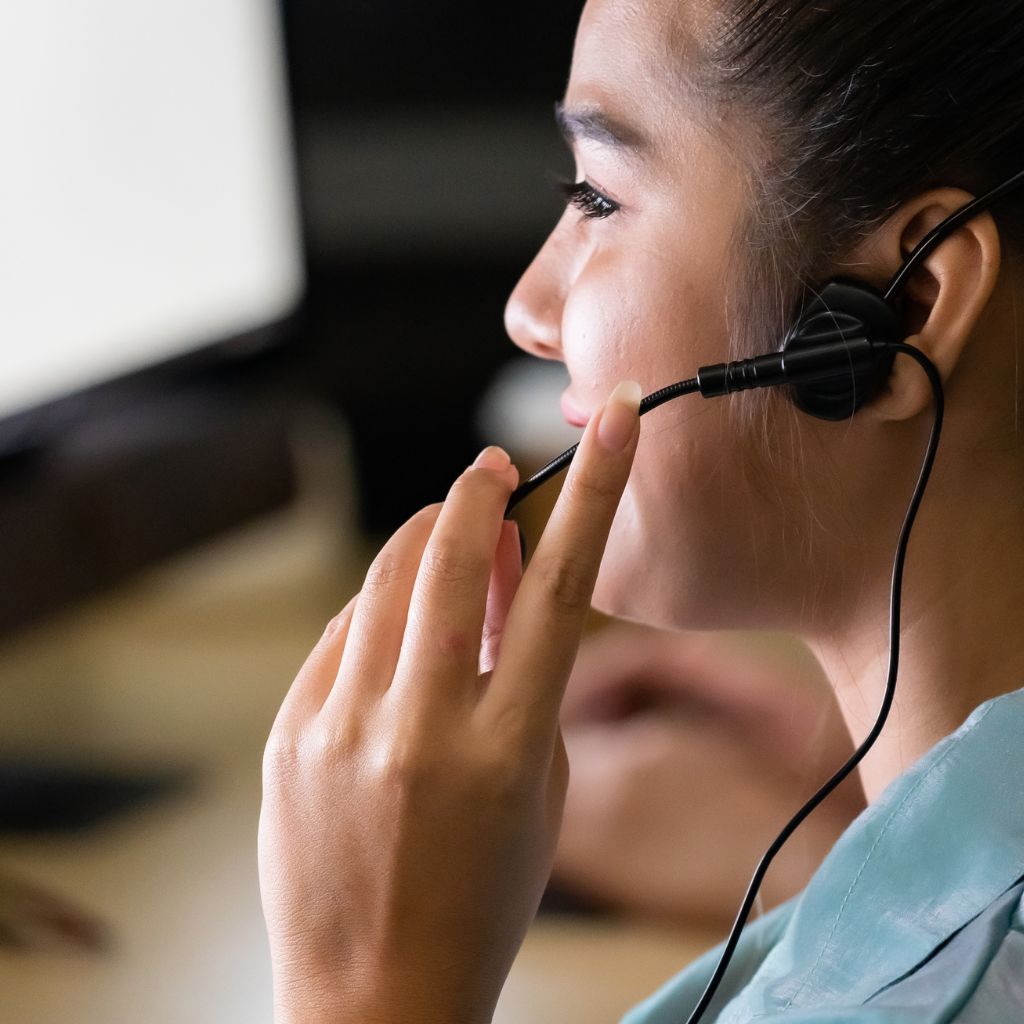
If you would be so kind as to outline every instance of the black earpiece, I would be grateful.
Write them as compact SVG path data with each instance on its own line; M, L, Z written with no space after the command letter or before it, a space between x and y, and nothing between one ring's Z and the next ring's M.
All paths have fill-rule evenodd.
M881 293L866 283L848 278L837 278L827 282L798 314L783 343L782 352L788 356L818 348L823 344L838 345L867 342L873 358L843 365L840 360L833 375L793 382L789 385L793 402L805 413L822 419L835 421L847 419L879 393L891 371L893 360L892 345L904 340L900 315Z
M835 421L847 419L879 393L890 373L896 349L904 340L901 317L893 302L913 272L953 232L1011 192L1024 186L1024 170L955 212L926 235L896 273L884 293L857 279L838 277L828 281L798 311L778 353L701 368L695 378L702 396L710 398L753 388L787 385L794 403L804 412L818 418ZM660 390L657 404L690 391L691 381Z
M818 418L835 421L847 419L881 390L891 370L894 355L893 346L904 340L900 316L888 300L869 284L849 278L834 278L815 291L809 302L805 297L779 351L754 358L703 367L697 373L698 390L706 399L761 387L786 386L794 403L803 411Z

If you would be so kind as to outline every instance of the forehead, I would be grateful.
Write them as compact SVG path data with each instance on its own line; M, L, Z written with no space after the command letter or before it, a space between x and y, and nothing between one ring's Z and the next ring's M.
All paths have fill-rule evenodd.
M710 23L711 8L706 0L587 0L579 25L565 105L568 109L600 109L616 119L634 125L653 138L664 133L680 110L703 105L704 97L691 72L701 64L701 44Z
M581 19L562 119L565 128L567 115L582 114L572 133L607 147L600 132L610 125L616 135L641 139L640 144L624 147L642 158L638 164L647 190L642 193L645 202L671 204L671 217L678 218L684 210L690 212L686 237L692 241L703 231L710 236L722 231L722 225L740 223L748 202L749 171L746 149L736 141L746 133L744 117L723 108L706 84L703 41L715 39L717 8L704 0L588 0ZM596 118L597 127L587 131L587 119Z

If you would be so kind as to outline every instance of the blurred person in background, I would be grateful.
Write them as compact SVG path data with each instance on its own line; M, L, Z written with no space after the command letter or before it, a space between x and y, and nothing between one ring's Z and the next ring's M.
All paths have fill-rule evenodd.
M592 0L584 10L562 119L579 165L567 211L513 295L506 320L513 340L539 357L565 360L574 382L567 404L587 427L556 508L524 574L515 527L501 517L520 476L503 450L488 447L439 504L414 515L384 546L359 593L332 622L290 689L267 746L260 837L261 879L280 1021L487 1022L551 871L569 775L559 710L588 607L669 629L787 629L804 638L824 668L855 743L866 737L882 699L887 657L888 585L894 547L931 428L932 396L919 367L898 358L885 390L849 423L803 419L779 397L671 407L638 426L639 397L707 363L773 348L802 289L841 271L882 286L931 229L1021 168L1020 70L1022 12L1002 4L908 4L638 3ZM1024 289L1013 260L1022 240L1020 220L1000 211L968 220L910 279L901 309L906 340L932 359L948 388L947 434L915 535L904 594L906 621L897 710L859 773L868 807L846 831L804 891L747 929L709 1019L819 1022L1019 1019L1024 853L1021 806L1024 653L1017 628L1024 554L1017 518L1024 470L1016 413L1014 304ZM681 1020L694 1006L718 960L714 950L628 1016L630 1022Z
M673 632L614 620L583 639L561 706L560 721L571 769L548 899L633 913L686 926L702 921L719 928L730 924L755 864L780 827L852 752L851 739L820 668L806 649L785 635ZM840 834L864 807L859 779L852 775L782 850L762 888L763 905L773 907L799 892Z

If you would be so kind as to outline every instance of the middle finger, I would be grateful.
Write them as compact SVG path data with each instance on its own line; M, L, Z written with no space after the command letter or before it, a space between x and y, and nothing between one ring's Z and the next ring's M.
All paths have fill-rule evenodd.
M456 481L449 493L423 555L410 603L408 624L395 679L398 686L406 678L415 678L414 686L420 690L428 679L477 678L489 584L507 500L518 482L518 473L502 449L491 447L482 452L475 463Z
M334 686L328 701L329 707L357 692L379 695L390 686L406 626L408 607L418 566L424 549L439 514L440 506L434 505L423 509L403 524L383 547L369 567L355 609Z

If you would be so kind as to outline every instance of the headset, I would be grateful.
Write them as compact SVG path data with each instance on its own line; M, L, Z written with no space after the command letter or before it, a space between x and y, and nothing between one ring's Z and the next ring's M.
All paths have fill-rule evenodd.
M812 301L802 300L779 351L741 360L701 367L694 378L678 382L646 396L640 404L640 416L677 397L699 392L706 399L757 388L785 387L795 405L810 416L831 421L847 420L879 393L890 373L896 354L914 359L929 379L934 399L934 419L923 463L899 535L891 578L889 632L890 650L886 687L880 711L869 734L841 768L816 792L786 825L762 857L752 877L716 968L686 1024L697 1024L706 1012L723 978L771 861L796 829L860 763L882 731L894 698L899 656L902 579L908 541L935 459L944 417L944 392L939 372L925 353L905 343L901 316L893 302L913 272L951 233L1024 184L1024 170L961 208L928 233L907 258L883 292L864 282L850 277L834 277L814 291ZM512 492L504 516L533 491L569 465L578 447L578 443L557 457Z

